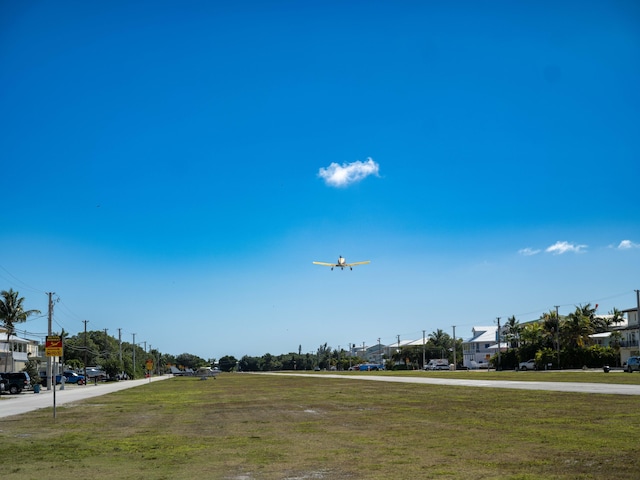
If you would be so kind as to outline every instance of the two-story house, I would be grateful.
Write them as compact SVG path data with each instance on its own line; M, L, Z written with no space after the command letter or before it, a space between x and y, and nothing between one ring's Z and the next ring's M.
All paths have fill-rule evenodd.
M0 372L18 372L23 370L29 358L37 358L39 355L39 342L18 337L14 335L10 335L7 341L7 332L0 329Z
M477 326L472 328L472 337L462 342L463 350L463 366L471 369L480 368L488 368L490 357L497 353L498 347L502 351L506 351L508 344L502 341L498 346L497 326Z

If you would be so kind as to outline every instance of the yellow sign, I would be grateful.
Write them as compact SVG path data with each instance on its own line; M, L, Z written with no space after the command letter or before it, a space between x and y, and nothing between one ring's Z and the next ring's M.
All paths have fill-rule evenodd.
M47 336L45 345L46 357L63 357L63 347L62 338L59 336Z
M149 359L149 360L146 361L146 370L150 371L153 370L153 361Z

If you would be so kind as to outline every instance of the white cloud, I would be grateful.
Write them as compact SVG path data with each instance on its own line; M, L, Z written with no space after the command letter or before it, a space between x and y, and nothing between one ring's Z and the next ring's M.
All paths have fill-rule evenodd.
M366 162L357 161L347 164L340 165L336 163L332 163L326 168L320 168L318 175L323 179L327 185L337 187L345 187L349 185L362 180L368 176L373 175L378 176L379 166L372 158L368 158Z
M540 253L541 250L537 249L533 249L528 247L518 251L518 253L524 256L532 256L537 254Z
M568 252L579 253L583 253L586 251L587 245L577 245L571 244L565 241L559 241L546 249L545 252L554 254L555 255L560 255Z
M621 241L617 248L620 250L624 250L636 248L640 248L640 244L634 243L630 240L625 240Z

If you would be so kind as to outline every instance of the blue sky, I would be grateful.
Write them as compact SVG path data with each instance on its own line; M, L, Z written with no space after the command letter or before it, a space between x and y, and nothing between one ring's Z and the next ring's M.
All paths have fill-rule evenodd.
M25 295L27 307L47 311L47 292L56 292L54 330L81 331L85 319L89 328L146 342L166 353L192 353L205 358L315 351L319 345L342 346L415 339L439 329L468 338L474 325L493 325L498 317L529 321L559 305L561 315L584 303L599 304L598 312L635 307L640 261L640 8L636 2L293 2L32 2L0 2L0 149L3 207L0 229L0 283ZM350 272L314 266L311 261L334 261L340 254L349 261L372 260ZM37 318L22 326L31 333L46 334L46 318Z

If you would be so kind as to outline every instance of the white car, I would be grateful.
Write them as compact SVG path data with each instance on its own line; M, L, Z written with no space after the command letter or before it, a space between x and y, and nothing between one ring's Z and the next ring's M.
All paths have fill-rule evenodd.
M534 358L524 362L520 362L519 365L519 370L527 371L528 370L535 370L537 369Z

